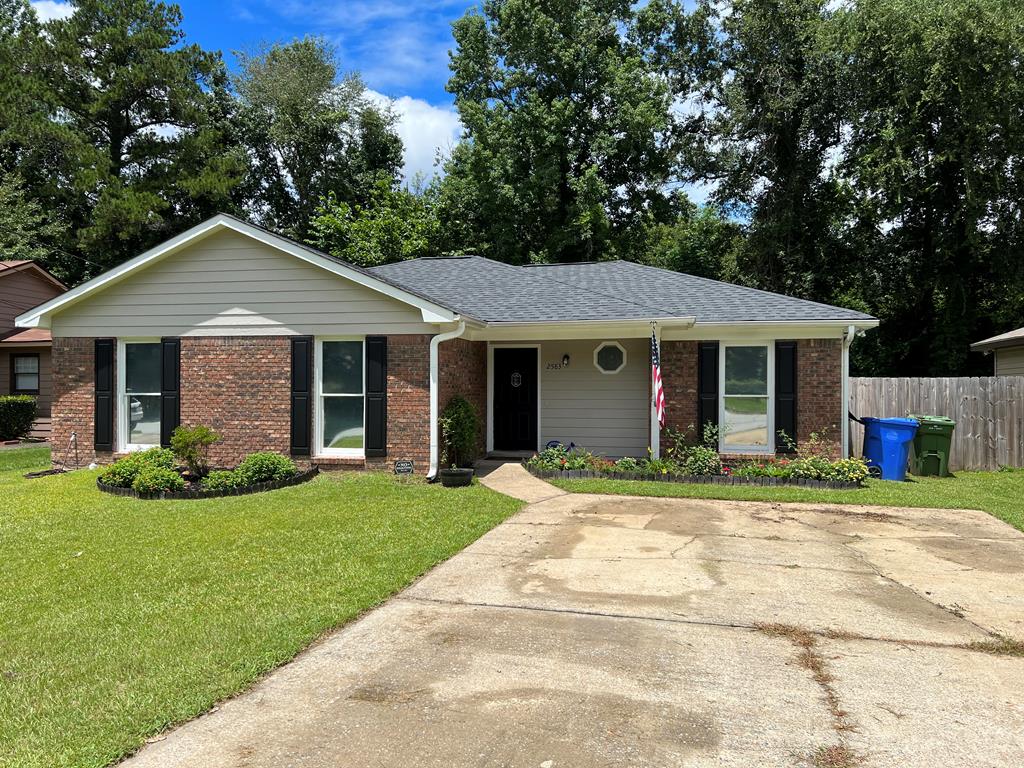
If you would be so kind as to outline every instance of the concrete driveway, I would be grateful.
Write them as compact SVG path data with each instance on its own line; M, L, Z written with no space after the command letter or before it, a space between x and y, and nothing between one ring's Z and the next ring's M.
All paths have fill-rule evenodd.
M487 482L535 502L382 607L324 640L245 694L149 745L126 764L133 767L530 766L537 768L580 766L986 766L1024 766L1024 658L984 652L996 634L1024 639L1024 535L981 512L892 509L566 495L507 466Z

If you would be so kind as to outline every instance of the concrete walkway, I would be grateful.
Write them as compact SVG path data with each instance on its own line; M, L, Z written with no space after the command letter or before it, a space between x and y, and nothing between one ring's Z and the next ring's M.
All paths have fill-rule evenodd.
M383 606L319 643L248 692L151 744L126 764L133 767L487 766L901 766L1021 766L1024 759L1024 658L981 652L997 633L1024 639L1024 535L983 513L570 495L559 492L510 464L485 474L484 483L535 502Z

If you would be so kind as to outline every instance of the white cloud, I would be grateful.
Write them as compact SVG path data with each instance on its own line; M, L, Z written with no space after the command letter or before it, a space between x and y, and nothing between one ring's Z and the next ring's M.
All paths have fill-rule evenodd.
M434 165L438 150L447 155L459 139L462 127L454 107L432 105L424 100L405 96L392 99L370 89L367 94L377 103L390 105L398 117L397 132L402 140L404 148L404 173L406 180L411 180L416 173L421 173L427 179L441 171Z
M69 2L58 2L54 0L33 0L30 4L35 11L38 17L41 22L67 18L73 14L75 9Z

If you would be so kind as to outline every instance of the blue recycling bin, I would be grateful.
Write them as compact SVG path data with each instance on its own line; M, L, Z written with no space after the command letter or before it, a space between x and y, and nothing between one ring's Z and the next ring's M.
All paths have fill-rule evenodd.
M918 420L907 418L881 418L865 417L861 419L864 426L863 456L869 467L881 471L881 479L903 481L906 477L910 450L919 425Z

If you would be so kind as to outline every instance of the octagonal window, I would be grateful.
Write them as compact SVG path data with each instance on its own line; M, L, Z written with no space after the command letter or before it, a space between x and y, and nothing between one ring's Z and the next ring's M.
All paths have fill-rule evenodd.
M602 373L609 374L614 374L619 372L625 367L626 361L626 350L617 342L612 341L610 342L603 342L595 349L594 356L594 361L595 365Z

